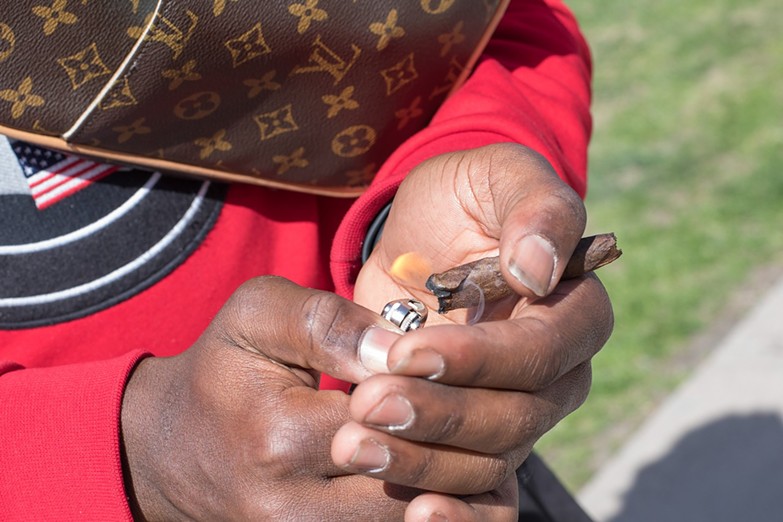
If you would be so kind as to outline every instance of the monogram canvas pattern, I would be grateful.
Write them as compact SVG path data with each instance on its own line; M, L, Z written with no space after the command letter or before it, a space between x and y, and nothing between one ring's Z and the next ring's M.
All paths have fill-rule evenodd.
M3 8L0 18L0 131L34 142L33 135L52 137L43 144L58 144L88 154L199 174L335 195L356 195L370 182L383 160L405 140L425 125L452 89L463 79L506 3L499 0L216 0L212 1L92 0L20 0Z

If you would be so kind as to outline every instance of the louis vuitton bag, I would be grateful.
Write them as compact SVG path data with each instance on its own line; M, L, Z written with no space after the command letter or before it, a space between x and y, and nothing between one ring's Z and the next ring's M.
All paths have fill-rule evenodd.
M358 196L390 152L425 125L443 101L466 77L505 9L508 0L190 0L15 0L0 7L0 134L43 146L135 166L337 196Z

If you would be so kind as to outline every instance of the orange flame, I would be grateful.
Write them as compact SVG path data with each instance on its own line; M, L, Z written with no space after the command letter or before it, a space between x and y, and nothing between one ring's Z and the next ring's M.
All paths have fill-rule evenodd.
M424 290L426 281L432 272L432 266L430 262L419 254L415 252L408 252L396 258L391 267L389 272L393 279L399 284L406 287Z

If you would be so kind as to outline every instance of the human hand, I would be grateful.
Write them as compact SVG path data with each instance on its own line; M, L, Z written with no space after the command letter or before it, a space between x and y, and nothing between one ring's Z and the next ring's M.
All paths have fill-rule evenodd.
M377 375L359 384L351 397L352 421L339 431L332 446L335 461L349 471L369 472L352 463L349 449L370 440L385 447L392 457L384 468L369 473L394 483L415 481L422 489L453 494L474 494L492 490L504 482L525 459L536 440L585 400L591 381L590 360L609 338L613 322L611 306L603 286L594 275L558 284L559 278L585 227L585 209L579 197L558 178L545 159L523 147L507 144L439 156L417 167L398 190L380 242L360 274L354 300L377 311L390 299L412 295L436 309L435 300L415 284L389 276L391 265L402 254L413 252L430 262L433 273L486 256L500 254L502 273L519 295L486 307L481 318L471 317L471 313L429 314L428 327L407 334L390 349L387 363L392 375ZM431 494L454 519L471 510L457 498ZM458 473L442 473L444 464L457 458L464 459L463 471L475 466L470 485ZM412 380L401 376L420 376L428 379Z
M341 392L316 390L319 371L358 382L372 375L361 363L357 349L369 343L376 349L384 350L401 337L376 326L384 322L378 314L331 294L302 288L281 278L267 277L248 282L233 295L196 343L177 357L144 359L134 371L124 393L121 422L126 486L135 518L142 520L263 520L416 520L407 510L409 501L421 493L398 480L400 487L361 475L353 475L331 462L330 442L338 428L349 421L348 396ZM485 502L474 509L480 519L488 520L507 507ZM414 505L428 507L430 501L425 497Z

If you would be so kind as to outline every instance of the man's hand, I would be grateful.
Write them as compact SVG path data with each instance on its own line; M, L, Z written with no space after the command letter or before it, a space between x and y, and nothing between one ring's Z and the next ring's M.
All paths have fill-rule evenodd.
M604 288L594 275L557 284L564 268L585 227L585 209L579 197L561 181L543 158L522 146L507 144L439 156L414 169L399 189L380 242L360 274L354 300L377 311L390 299L413 295L435 309L436 301L417 284L389 277L390 266L401 255L412 251L430 262L434 273L489 255L500 255L502 273L519 295L486 308L478 318L475 311L440 316L431 311L427 327L405 335L389 352L387 364L391 375L377 375L359 384L350 400L352 422L342 427L333 441L332 456L345 469L433 491L454 494L477 494L506 486L509 478L530 452L537 439L585 401L591 382L590 360L609 338L613 323L612 309ZM439 510L454 520L472 513L470 506L451 496L431 494L413 501L411 511L423 498L439 503ZM373 469L356 461L355 449L369 445L370 441L391 456L386 464ZM446 470L456 460L476 470L470 483ZM406 376L425 377L413 381Z
M396 485L352 473L332 463L329 444L338 429L349 421L349 396L337 391L316 391L319 371L357 382L372 375L360 362L359 350L384 352L401 337L378 326L384 322L378 314L332 294L301 288L283 279L268 277L249 281L233 295L197 342L177 357L144 359L134 372L123 396L122 429L126 486L136 519L154 520L403 520L420 520L436 508L440 499L424 497L413 506L420 511L406 511L409 501L420 494L415 481L398 480ZM489 520L514 509L516 490L509 486L500 495L476 497L473 520ZM463 469L460 458L445 464L443 469L468 481L477 465Z

